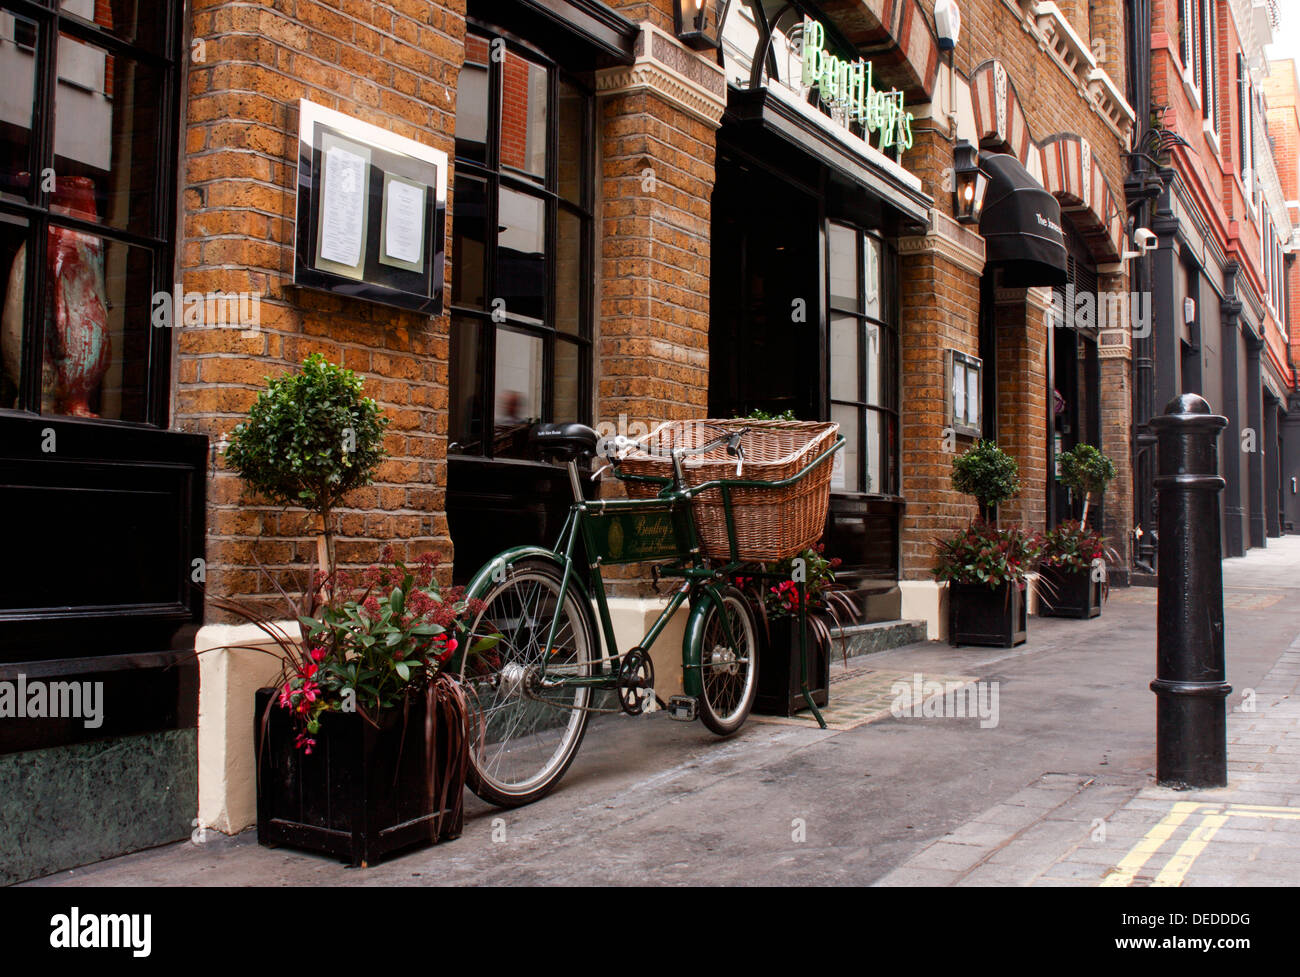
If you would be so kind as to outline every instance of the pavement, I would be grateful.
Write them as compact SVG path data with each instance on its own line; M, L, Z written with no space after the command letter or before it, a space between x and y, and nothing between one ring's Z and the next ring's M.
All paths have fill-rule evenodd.
M1300 879L1300 536L1289 536L1224 565L1229 703L1229 786L1218 790L1174 791L1155 786L1155 768L1155 590L1114 589L1100 617L1089 621L1031 618L1028 643L1014 649L957 648L925 642L836 664L826 731L802 716L788 720L757 716L726 741L658 712L642 718L602 717L593 722L576 760L556 792L530 807L503 811L469 797L463 837L364 869L350 869L328 858L257 846L254 832L170 845L50 876L27 885L602 885L1165 886L1296 885Z

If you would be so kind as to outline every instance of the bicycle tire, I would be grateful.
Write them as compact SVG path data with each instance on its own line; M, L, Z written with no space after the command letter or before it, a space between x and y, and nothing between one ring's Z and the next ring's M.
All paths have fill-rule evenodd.
M484 597L484 609L475 617L468 640L471 648L479 638L503 635L495 647L481 655L465 654L460 677L470 696L472 709L467 784L482 800L508 808L536 802L555 788L574 759L587 728L592 690L588 687L564 686L541 695L525 693L528 669L540 665L542 650L563 579L561 569L543 561L525 561L507 567L505 581L495 582ZM564 596L563 619L547 664L549 674L592 674L595 631L579 592L571 587ZM539 735L557 727L537 725L563 713L568 715L557 737ZM530 749L525 739L536 735L538 749ZM502 771L508 758L508 774Z
M717 735L724 736L732 734L742 726L756 698L758 670L757 628L750 608L743 594L737 588L727 585L716 590L727 610L734 641L737 647L728 648L717 605L706 596L701 597L707 605L701 632L701 691L698 714L705 726Z

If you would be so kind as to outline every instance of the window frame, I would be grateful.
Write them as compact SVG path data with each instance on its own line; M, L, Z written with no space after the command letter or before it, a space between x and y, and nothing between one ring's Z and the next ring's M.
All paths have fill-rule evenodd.
M826 222L827 331L825 368L827 416L833 418L836 406L857 411L858 423L856 489L832 489L833 494L840 496L896 500L901 499L901 353L899 345L898 298L895 288L897 256L888 239L879 232L847 220L828 218ZM858 358L857 399L850 400L834 397L831 392L831 379L834 359L829 323L832 317L854 317L857 326ZM856 310L835 303L830 284L832 225L848 229L854 233L855 267L858 271ZM890 337L890 362L887 366L890 389L882 404L868 401L868 373L863 367L863 354L868 344L868 328L874 326ZM872 461L867 450L869 442L867 421L878 416L887 417L893 428L892 451L885 470L893 477L883 490L866 490ZM878 314L867 312L866 277L863 273L867 237L875 240L879 253L879 283Z
M447 307L450 318L450 362L458 364L461 333L456 320L472 320L477 327L477 353L480 369L474 396L483 426L476 448L457 440L460 433L449 428L449 455L460 459L490 461L499 457L516 463L524 459L497 454L490 432L495 425L497 333L502 329L540 338L543 344L541 412L542 418L590 423L592 413L594 348L595 192L594 183L595 93L589 84L542 51L504 31L471 20L466 34L488 42L487 70L486 142L482 162L462 156L459 141L455 153L452 192L453 249L455 244L455 209L462 177L482 181L484 189L483 307L463 304L453 285ZM542 320L510 311L508 303L496 314L492 302L500 297L499 216L503 188L543 200L546 264ZM501 162L501 125L503 72L511 54L547 70L546 172L542 182ZM580 199L576 204L562 197L559 178L559 98L562 80L581 93L584 103L582 130ZM572 214L580 220L578 332L573 334L558 329L556 310L559 229L561 212ZM578 417L554 418L556 349L562 341L578 349ZM448 376L449 399L454 400L466 392L455 390L456 370ZM493 43L503 42L507 54L498 61L492 57ZM451 262L459 261L459 252L452 250Z
M45 246L51 226L82 232L105 241L143 249L151 253L151 295L172 291L176 275L178 177L180 166L180 93L185 64L180 34L184 20L183 4L169 0L162 5L161 50L130 42L77 15L30 0L5 0L2 10L37 23L32 119L28 148L28 171L37 185L26 201L0 198L0 216L25 221L26 265L22 325L21 371L15 407L0 407L3 414L63 418L57 414L41 414L41 374L45 339L44 304L48 283ZM53 194L41 189L36 175L55 170L55 106L59 86L57 56L59 37L64 36L156 70L159 81L159 124L154 148L151 228L146 232L56 213L51 207ZM166 429L170 423L171 331L143 323L148 332L144 419L86 418L86 422Z

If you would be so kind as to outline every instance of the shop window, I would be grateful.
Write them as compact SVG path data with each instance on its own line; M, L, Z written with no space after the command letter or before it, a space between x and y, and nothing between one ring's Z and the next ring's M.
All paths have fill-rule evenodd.
M893 277L885 274L886 262L893 261L882 242L872 234L851 225L832 222L828 226L830 297L829 361L831 419L839 423L846 445L837 461L832 488L838 492L893 496L898 494L897 339L889 311L891 299L883 285Z
M453 194L451 432L453 454L491 458L528 458L527 427L538 420L589 420L592 220L590 163L592 95L550 61L499 36L472 34L466 40L466 65L458 88L455 184Z
M56 10L29 4L0 7L0 73L7 89L0 105L0 288L4 289L0 341L0 409L165 424L169 378L168 330L152 328L154 296L170 291L173 247L178 4L146 4L133 0L63 0Z

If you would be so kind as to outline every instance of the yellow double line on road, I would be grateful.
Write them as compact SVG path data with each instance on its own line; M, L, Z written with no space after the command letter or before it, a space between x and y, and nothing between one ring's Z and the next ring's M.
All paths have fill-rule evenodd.
M1189 818L1201 811L1201 818L1152 882L1152 887L1179 887L1195 860L1203 852L1219 829L1232 817L1267 818L1300 820L1300 809L1276 806L1218 803L1175 802L1169 813L1144 836L1100 884L1104 887L1126 887L1132 885L1137 875Z

